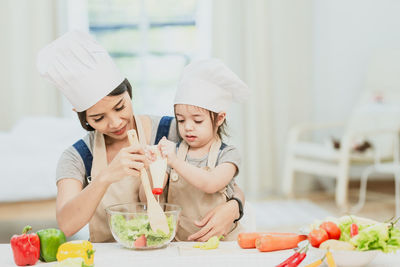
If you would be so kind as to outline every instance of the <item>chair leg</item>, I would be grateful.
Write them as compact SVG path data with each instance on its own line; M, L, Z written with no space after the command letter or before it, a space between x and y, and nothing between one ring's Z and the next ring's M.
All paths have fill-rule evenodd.
M347 134L342 138L341 143L339 165L337 178L336 191L336 203L339 208L342 212L348 210L347 201L348 190L349 176L350 152L351 142L351 134Z
M348 207L347 205L348 185L348 179L349 181L348 172L348 166L341 166L341 170L339 170L339 174L337 178L336 191L336 203L338 207L341 211L347 211Z
M367 181L370 174L374 171L374 167L373 166L366 168L362 175L360 183L359 202L353 207L351 212L354 213L358 213L363 207L365 203L367 186Z

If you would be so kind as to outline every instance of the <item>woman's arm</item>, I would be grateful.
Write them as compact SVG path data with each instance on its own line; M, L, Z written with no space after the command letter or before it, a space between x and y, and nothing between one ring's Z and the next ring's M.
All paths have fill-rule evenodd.
M199 241L203 242L206 241L213 236L227 235L232 229L234 220L238 219L240 217L238 203L235 201L229 201L218 206L212 210L200 221L196 221L194 222L197 226L202 228L198 232L188 237L188 240ZM244 206L244 200L245 202L243 191L235 183L234 193L234 197L239 198L242 202Z
M66 236L70 236L74 234L90 221L96 209L104 195L109 185L122 179L128 176L139 177L140 170L143 168L145 160L144 152L141 146L131 146L126 148L121 149L106 169L102 171L96 176L92 178L92 182L82 190L82 183L76 179L68 178L60 180L57 184L58 189L56 205L56 216L59 227L64 232Z
M63 179L58 182L57 185L58 190L56 204L56 216L59 227L65 234L68 237L74 234L87 224L92 217L104 194L108 187L108 185L104 180L97 176L91 183L82 190L82 183L76 179L70 178Z

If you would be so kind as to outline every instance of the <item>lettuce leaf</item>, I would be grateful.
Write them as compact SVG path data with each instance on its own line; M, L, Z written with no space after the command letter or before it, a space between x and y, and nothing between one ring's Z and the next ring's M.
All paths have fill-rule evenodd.
M342 241L349 242L351 239L350 229L352 223L356 223L358 227L359 232L368 227L377 223L377 222L367 219L354 216L344 216L338 219L338 225L341 231L341 235L339 240Z
M384 223L378 223L369 227L362 229L364 230L359 231L358 235L357 235L350 239L350 243L354 245L357 249L361 251L372 250L381 250L384 252L389 252L387 244L388 239L389 241L389 228L388 224Z
M387 248L388 252L393 252L399 249L400 249L400 230L397 228L393 226L389 228L389 238L387 242Z
M151 228L150 223L146 215L136 217L127 221L123 215L116 214L111 216L111 226L114 232L118 237L119 239L130 247L132 247L135 240L141 236L145 235L147 242L147 247L151 247L161 245L168 241L170 239L175 227L174 217L171 215L167 216L167 220L169 228L169 234L166 234L160 230L157 230L155 233Z

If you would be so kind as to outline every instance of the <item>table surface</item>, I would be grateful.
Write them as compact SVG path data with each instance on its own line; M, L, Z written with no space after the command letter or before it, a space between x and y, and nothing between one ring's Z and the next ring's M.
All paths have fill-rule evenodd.
M173 242L165 248L153 250L135 250L127 249L116 243L94 243L95 253L95 267L109 267L116 266L120 267L131 266L168 266L188 266L192 267L197 266L205 267L210 266L238 266L242 267L255 266L275 266L293 254L293 250L287 250L272 252L260 252L256 249L241 249L236 242L221 242L218 249L210 250L201 250L197 248L193 248L194 242ZM394 254L386 254L381 253L367 266L374 267L386 267L400 266L400 253ZM0 267L16 266L14 262L10 244L0 244ZM311 255L308 255L304 261L300 266L303 266L314 261ZM51 266L55 263L45 263L38 261L37 266Z

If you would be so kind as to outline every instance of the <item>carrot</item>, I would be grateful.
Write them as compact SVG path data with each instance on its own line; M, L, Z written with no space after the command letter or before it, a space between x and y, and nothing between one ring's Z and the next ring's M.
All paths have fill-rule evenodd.
M261 236L256 239L256 247L259 251L263 252L274 251L278 250L289 249L297 247L297 244L307 238L305 235L299 235L294 233L288 234L289 233L285 233L281 234L266 234Z
M285 233L265 232L245 232L239 234L237 240L240 247L244 249L251 248L256 248L256 239L260 237L261 236L269 234L272 235L294 235L291 233Z
M237 241L239 246L244 249L251 248L255 248L255 240L259 237L264 234L268 234L265 232L266 233L256 232L250 232L248 233L240 233L238 236Z

